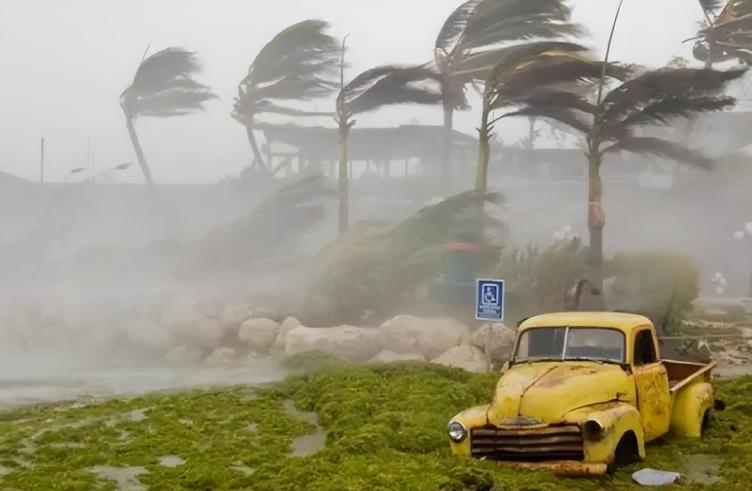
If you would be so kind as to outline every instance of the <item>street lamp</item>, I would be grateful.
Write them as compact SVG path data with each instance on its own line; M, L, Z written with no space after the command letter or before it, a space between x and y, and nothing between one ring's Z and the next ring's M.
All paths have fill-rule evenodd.
M752 226L752 222L748 222L744 224L743 229L738 230L733 234L733 238L738 241L747 240L752 241ZM752 271L750 274L750 281L749 286L750 290L749 295L752 296ZM752 248L750 248L750 252L752 253ZM752 245L751 241L750 244Z

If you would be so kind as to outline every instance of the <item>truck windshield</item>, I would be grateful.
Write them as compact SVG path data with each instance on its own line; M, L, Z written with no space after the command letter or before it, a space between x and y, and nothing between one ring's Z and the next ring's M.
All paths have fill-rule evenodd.
M517 362L543 360L583 360L604 361L618 363L624 363L624 336L622 332L614 329L603 328L551 327L549 328L534 328L525 331L521 334L514 360Z

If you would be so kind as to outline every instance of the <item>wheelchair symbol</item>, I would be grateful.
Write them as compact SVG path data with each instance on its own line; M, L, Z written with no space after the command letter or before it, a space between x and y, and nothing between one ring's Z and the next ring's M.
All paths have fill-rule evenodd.
M494 284L483 285L481 305L485 307L494 307L498 306L499 294L499 286Z

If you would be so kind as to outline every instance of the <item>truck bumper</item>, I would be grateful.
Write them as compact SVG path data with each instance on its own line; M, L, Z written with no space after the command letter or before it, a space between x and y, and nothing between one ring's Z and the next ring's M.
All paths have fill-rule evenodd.
M506 466L519 469L544 469L552 471L556 476L579 477L596 477L605 475L607 472L607 464L603 463L590 463L575 461L569 461L563 460L561 461L551 461L531 463L529 462L499 462Z

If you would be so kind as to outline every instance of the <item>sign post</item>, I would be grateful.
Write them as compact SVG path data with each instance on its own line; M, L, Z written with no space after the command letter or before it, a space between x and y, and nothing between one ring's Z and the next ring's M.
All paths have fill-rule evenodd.
M476 319L483 321L492 321L499 322L504 320L504 280L496 279L476 279Z

